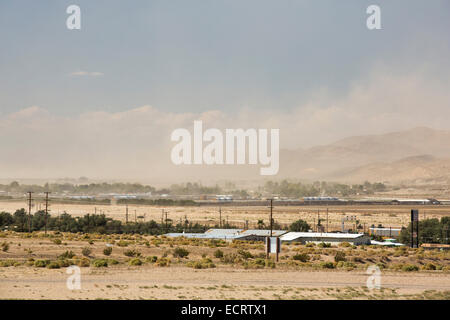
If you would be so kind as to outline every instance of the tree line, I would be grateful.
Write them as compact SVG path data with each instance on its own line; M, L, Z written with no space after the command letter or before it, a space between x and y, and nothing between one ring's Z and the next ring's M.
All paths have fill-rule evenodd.
M431 219L427 219L419 221L419 244L427 243L444 244L449 244L450 242L449 238L450 234L450 217L442 217L440 220L436 218ZM411 229L412 225L409 223L408 227L402 229L399 239L401 243L409 245L411 244Z
M10 230L18 232L28 232L31 218L31 232L48 230L55 231L78 233L76 232L89 233L112 234L142 234L157 235L172 232L203 232L207 230L207 227L197 223L193 224L186 219L183 223L173 224L172 220L168 219L159 224L153 220L146 222L135 222L127 223L107 217L103 214L87 214L81 217L74 217L66 213L61 214L56 217L49 214L46 217L45 211L39 211L29 216L24 209L20 209L11 214L7 212L0 212L0 228L3 230Z

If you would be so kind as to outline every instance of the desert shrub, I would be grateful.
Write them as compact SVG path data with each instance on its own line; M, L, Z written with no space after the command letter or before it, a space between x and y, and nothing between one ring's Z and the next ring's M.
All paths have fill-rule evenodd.
M14 260L1 260L0 263L0 267L5 267L16 266L21 263Z
M233 253L229 253L231 254L225 254L221 260L223 263L228 264L233 264L238 263L242 261L241 257L240 257Z
M188 263L187 266L191 267L195 269L201 269L214 268L216 267L212 260L208 258L204 258L199 261L193 261Z
M74 252L70 250L71 251L66 251L60 255L59 254L58 259L72 259L75 255L75 253Z
M318 247L323 248L329 248L331 247L331 243L328 243L322 242L318 244Z
M273 270L276 266L274 261L268 259L266 260L265 261L265 266L268 268L272 268Z
M115 265L119 264L119 261L114 259L107 259L108 263L108 265Z
M339 247L351 247L352 245L348 242L343 242L339 244Z
M74 260L70 259L58 259L56 262L58 263L60 267L68 267L75 264Z
M98 267L108 267L108 261L104 259L97 259L96 261L95 259L93 263L94 267L100 268Z
M7 252L9 249L9 244L7 242L3 242L1 245L2 251Z
M300 261L302 262L306 262L310 260L310 256L308 254L304 253L300 253L295 255L291 258L294 260Z
M111 255L112 251L112 247L108 247L103 250L103 254L107 256Z
M37 267L43 268L47 266L50 262L49 260L37 260L34 262L34 266Z
M219 259L223 257L224 255L223 251L219 249L214 252L214 256L215 258L219 258Z
M336 265L337 268L346 268L348 270L352 270L357 267L356 266L354 263L345 261L339 261Z
M124 250L124 255L130 257L140 257L141 255L142 254L138 251L134 249Z
M238 249L238 253L242 258L246 259L249 259L254 257L250 252L242 249L240 249L239 251Z
M162 267L169 266L170 264L170 259L166 258L161 258L156 261L156 265Z
M90 265L90 260L86 258L80 258L82 259L78 259L74 261L76 265L78 265L80 267L89 267Z
M376 263L376 265L377 266L381 269L385 269L386 268L386 264L382 263L383 262L380 262Z
M152 263L153 263L157 262L157 258L158 260L157 256L149 256L145 258L145 262Z
M320 267L326 269L333 269L335 268L335 264L331 262L322 262L321 264L320 262Z
M53 261L46 265L47 268L52 269L59 269L61 267L59 263L55 261Z
M92 250L88 247L84 247L82 250L82 254L87 257L92 253Z
M315 247L316 246L315 243L311 242L310 242L305 245L305 246L309 248L310 247Z
M54 244L59 245L61 245L62 242L61 239L55 238L57 239L54 239L52 240Z
M129 245L129 242L122 240L121 240L117 242L117 246L121 247L125 247Z
M134 258L130 260L129 263L130 266L138 266L142 265L142 261L138 258Z
M435 265L431 263L428 263L422 267L424 268L422 269L427 270L436 270L436 266Z
M184 258L188 256L189 255L189 251L183 248L179 247L177 248L175 248L173 252L173 256L175 257Z
M340 251L338 251L335 256L334 258L335 262L339 262L343 261L342 262L346 261L346 257L344 252Z
M402 268L402 270L408 272L417 271L419 270L418 266L414 265L404 265Z

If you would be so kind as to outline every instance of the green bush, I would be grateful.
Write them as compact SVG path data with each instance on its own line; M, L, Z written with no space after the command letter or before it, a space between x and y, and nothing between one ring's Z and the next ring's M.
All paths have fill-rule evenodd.
M301 261L302 262L306 262L310 260L310 256L308 254L304 253L299 253L301 254L297 254L292 257L293 260Z
M249 259L254 257L250 252L242 249L240 249L239 251L238 249L238 254L244 258L245 259Z
M127 241L121 240L118 242L117 241L117 246L121 247L125 247L129 245L129 243Z
M417 271L419 270L418 266L414 265L404 265L402 268L402 270L408 272Z
M322 242L317 245L321 248L329 248L331 247L331 243L328 243Z
M53 243L55 243L57 245L61 245L62 241L59 239L53 239Z
M119 261L114 259L107 259L109 265L115 265L119 264Z
M91 254L92 250L88 247L84 247L82 250L82 254L87 257Z
M320 263L321 268L328 269L333 269L335 268L335 264L331 262L324 262Z
M223 257L224 255L223 251L219 249L214 252L214 256L215 258L219 258L219 259Z
M108 247L103 250L103 254L107 256L111 255L112 251L112 247Z
M145 258L145 262L152 263L156 263L158 259L157 256L149 256Z
M20 263L14 260L1 260L0 263L0 267L5 267L16 266L20 265Z
M93 263L94 267L100 268L98 267L108 267L108 261L104 259L97 259L96 261L95 259Z
M59 263L55 261L50 262L49 265L48 263L46 267L50 269L59 269L61 267Z
M125 251L124 250L124 255L130 257L140 257L141 255L142 254L138 251L134 249L130 249Z
M76 254L72 251L66 251L57 257L59 258L57 259L72 259L75 255Z
M183 258L188 256L189 255L189 251L183 248L179 247L174 249L173 256L176 257Z
M351 247L352 245L348 242L343 242L339 244L339 247Z
M134 258L130 260L129 263L130 266L138 266L142 265L142 261L138 258Z
M202 260L198 261L193 261L188 263L187 266L192 267L195 269L201 269L214 268L216 267L212 260L208 258L203 258Z
M34 266L37 267L43 268L47 266L50 262L49 260L37 260L34 262Z

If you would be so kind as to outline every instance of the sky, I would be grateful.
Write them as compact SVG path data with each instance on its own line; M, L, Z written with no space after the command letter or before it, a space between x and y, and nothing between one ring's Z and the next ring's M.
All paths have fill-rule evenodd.
M346 136L388 132L420 126L449 130L450 107L450 2L446 0L399 0L395 1L377 0L308 0L213 0L138 0L131 2L111 0L49 1L4 0L0 2L0 143L5 155L0 162L1 177L36 176L87 175L100 177L137 176L148 165L157 166L169 161L170 131L178 127L191 127L194 120L202 119L208 127L227 128L280 128L280 146L293 149L329 143ZM366 8L373 3L381 7L381 30L368 30ZM68 30L66 9L71 3L81 7L81 30ZM134 167L128 172L124 167Z

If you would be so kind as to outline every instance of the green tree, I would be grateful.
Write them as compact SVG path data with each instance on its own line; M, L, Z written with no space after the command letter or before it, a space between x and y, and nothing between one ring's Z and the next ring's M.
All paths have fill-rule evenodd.
M289 226L289 230L295 232L308 232L311 228L309 224L305 221L300 219L294 222Z

